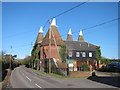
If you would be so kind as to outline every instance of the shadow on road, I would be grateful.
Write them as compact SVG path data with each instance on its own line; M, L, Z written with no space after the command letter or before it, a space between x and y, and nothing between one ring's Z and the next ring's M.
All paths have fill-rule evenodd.
M118 87L120 88L120 76L106 76L108 77L102 76L91 76L87 78L87 79L97 82L109 85L113 86Z

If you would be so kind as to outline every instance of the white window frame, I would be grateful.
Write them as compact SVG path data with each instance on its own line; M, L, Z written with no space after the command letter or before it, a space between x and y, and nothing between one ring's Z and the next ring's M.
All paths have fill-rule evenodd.
M69 57L72 57L72 51L69 52Z
M80 57L80 52L76 52L76 57Z
M86 52L82 52L82 57L86 57Z
M91 52L89 52L89 57L93 57L93 53Z

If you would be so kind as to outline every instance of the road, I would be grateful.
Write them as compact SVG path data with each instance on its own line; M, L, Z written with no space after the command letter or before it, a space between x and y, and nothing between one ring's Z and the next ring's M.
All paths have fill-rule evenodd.
M16 68L12 71L10 79L10 82L13 88L117 88L115 87L108 85L96 82L86 79L62 79L55 77L39 73L34 71L30 69L25 67L26 66L21 66Z
M110 72L103 72L97 71L95 72L97 76L107 76L105 77L109 76L107 77L112 76L118 76L119 78L120 74L120 73Z

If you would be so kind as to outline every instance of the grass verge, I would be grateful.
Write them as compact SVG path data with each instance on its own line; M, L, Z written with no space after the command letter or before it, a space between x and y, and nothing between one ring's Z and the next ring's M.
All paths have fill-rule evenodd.
M0 84L4 83L2 82L4 81L0 82Z
M33 69L31 70L33 70L40 73L53 76L59 78L65 79L70 78L70 79L75 78L88 78L90 76L83 76L77 77L65 76L60 75L53 73L48 73L41 71Z

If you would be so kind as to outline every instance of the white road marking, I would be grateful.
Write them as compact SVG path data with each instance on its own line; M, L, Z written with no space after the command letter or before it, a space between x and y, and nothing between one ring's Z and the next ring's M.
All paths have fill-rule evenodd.
M38 86L36 87L43 88L37 84L34 85Z
M32 80L26 76L26 78L30 81Z

